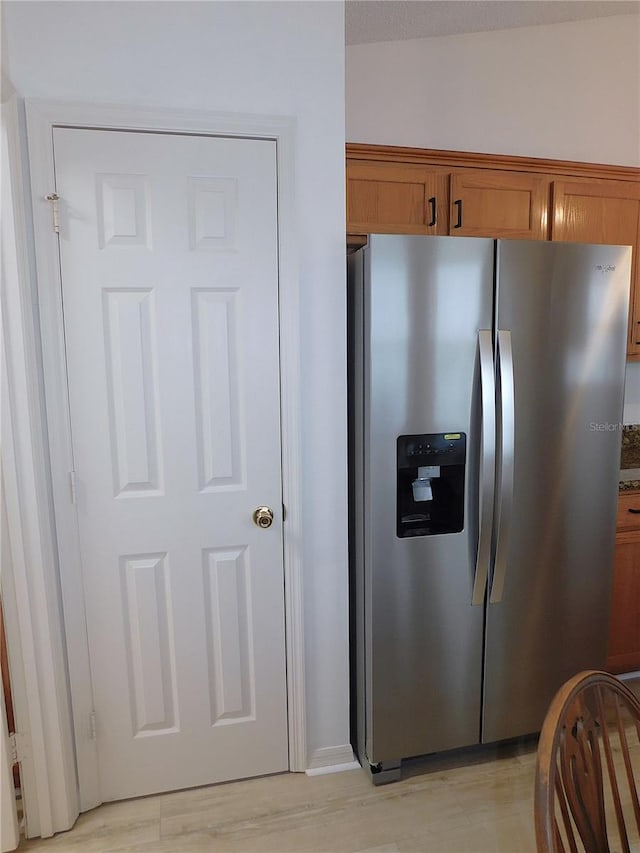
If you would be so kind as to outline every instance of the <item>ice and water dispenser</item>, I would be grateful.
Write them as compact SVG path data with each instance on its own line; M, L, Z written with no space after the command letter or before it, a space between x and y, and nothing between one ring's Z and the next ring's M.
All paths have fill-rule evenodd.
M451 433L404 435L397 438L397 537L402 538L461 532L464 525L464 490L466 455L466 437L464 433Z

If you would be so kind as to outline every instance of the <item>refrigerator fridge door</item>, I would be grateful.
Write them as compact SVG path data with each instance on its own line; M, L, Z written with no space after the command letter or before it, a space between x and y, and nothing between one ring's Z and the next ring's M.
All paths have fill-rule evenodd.
M491 341L494 242L489 240L373 235L365 252L363 292L355 333L361 353L361 376L354 379L354 386L364 388L361 403L362 430L356 425L356 454L359 458L364 522L356 537L357 564L360 582L358 598L363 608L359 625L361 684L365 684L365 753L370 765L393 763L402 758L479 742L484 607L472 605L479 535L478 494L480 490L481 412L479 330ZM493 483L493 473L484 465L484 480Z
M499 241L497 257L497 377L499 440L496 496L495 565L487 614L482 736L484 743L538 731L554 692L568 677L584 668L601 668L605 662L615 528L625 365L625 350L630 272L630 248L573 244Z

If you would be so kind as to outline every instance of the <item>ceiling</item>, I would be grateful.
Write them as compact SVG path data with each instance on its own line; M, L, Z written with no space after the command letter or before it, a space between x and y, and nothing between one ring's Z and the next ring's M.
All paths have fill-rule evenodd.
M640 14L640 0L625 3L620 0L346 0L346 44L351 45L376 42L420 38L532 26L625 14Z

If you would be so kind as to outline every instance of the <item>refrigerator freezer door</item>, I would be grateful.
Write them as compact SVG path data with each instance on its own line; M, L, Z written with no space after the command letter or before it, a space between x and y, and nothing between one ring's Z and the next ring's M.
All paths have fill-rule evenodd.
M557 688L570 676L582 669L603 667L605 661L615 527L625 365L625 349L630 270L630 248L589 245L500 241L498 245L497 328L511 333L515 421L512 494L506 496L509 523L506 528L497 527L496 558L505 557L501 600L488 604L482 738L485 743L539 731L547 707ZM500 505L503 478L499 469L496 502ZM498 361L498 395L500 404L501 369ZM508 428L503 443L510 442Z
M480 397L478 331L492 327L494 241L463 238L431 238L373 235L366 251L362 326L364 398L364 441L363 452L364 522L361 547L364 571L364 639L366 663L366 755L371 764L390 762L402 758L479 742L484 610L471 604L478 540L478 509ZM467 436L463 528L461 532L400 538L396 529L397 438L441 434ZM443 466L431 482L434 503L448 473ZM416 462L416 479L433 474L433 456L423 468ZM426 502L419 501L415 509L422 512ZM405 441L406 454L415 452Z

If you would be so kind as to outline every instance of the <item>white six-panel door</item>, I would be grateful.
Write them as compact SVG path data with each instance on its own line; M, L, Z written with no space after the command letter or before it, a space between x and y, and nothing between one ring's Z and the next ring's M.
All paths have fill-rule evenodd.
M76 502L94 703L101 797L108 800L286 770L287 745L279 398L277 228L275 142L154 133L55 128L54 137L56 188L59 200L61 270ZM273 508L274 522L268 530L255 526L251 515L259 504Z

